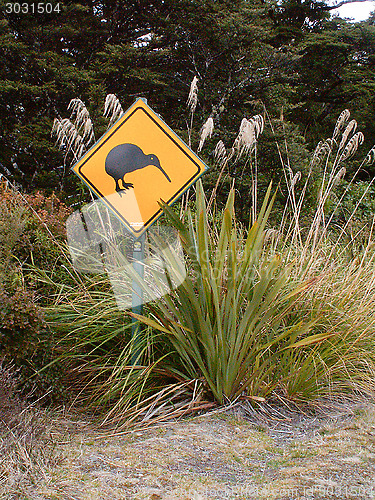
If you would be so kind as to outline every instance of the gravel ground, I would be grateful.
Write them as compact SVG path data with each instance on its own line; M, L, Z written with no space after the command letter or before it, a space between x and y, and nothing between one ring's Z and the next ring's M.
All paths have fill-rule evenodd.
M153 428L115 435L105 434L84 423L71 423L64 439L58 446L59 459L40 482L22 499L79 500L173 500L275 499L279 500L300 499L375 499L375 404L368 402L342 402L323 404L314 414L299 411L284 405L262 405L255 409L245 403L225 411L218 411Z

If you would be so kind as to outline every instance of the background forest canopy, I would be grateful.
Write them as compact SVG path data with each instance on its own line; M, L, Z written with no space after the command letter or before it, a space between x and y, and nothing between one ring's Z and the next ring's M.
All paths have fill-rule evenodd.
M268 126L259 141L259 174L266 186L272 178L279 180L281 169L275 138L288 147L283 152L289 159L290 165L303 172L308 165L308 157L318 142L331 135L336 119L343 109L348 108L366 138L361 150L365 155L375 141L375 12L367 21L352 23L332 15L329 2L312 0L85 0L60 2L61 11L50 14L6 14L6 0L0 0L0 172L29 192L42 188L48 193L55 192L69 205L88 196L70 170L70 161L58 149L51 138L51 129L54 118L67 116L67 106L72 98L80 98L88 107L95 126L97 140L106 129L109 121L103 117L103 106L106 94L116 94L125 110L138 97L145 97L151 105L177 133L187 140L188 113L186 103L190 83L195 75L199 80L199 97L194 119L193 148L198 144L200 127L210 115L214 120L216 130L201 155L210 165L213 148L219 139L232 145L242 119L260 113L272 120L273 130ZM241 166L228 172L228 182L236 176L239 204L249 189L249 181ZM375 167L370 167L357 177L363 183L373 178ZM215 183L215 171L204 182ZM355 170L359 164L352 160L349 170Z

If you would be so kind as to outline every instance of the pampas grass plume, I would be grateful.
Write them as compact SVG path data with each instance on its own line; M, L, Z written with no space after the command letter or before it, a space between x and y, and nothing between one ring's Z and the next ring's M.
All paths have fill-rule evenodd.
M222 140L219 140L216 146L213 155L214 153L214 160L220 163L226 160L227 158L227 154L225 146Z
M366 163L372 165L375 161L375 144L370 150L368 153L366 157Z
M362 132L357 132L349 141L346 146L339 158L338 163L345 160L354 155L357 150L359 145L361 145L364 141L364 136Z
M337 120L332 138L335 139L341 131L345 124L348 120L350 116L350 110L346 109L342 111Z
M103 112L104 117L110 117L109 126L124 114L124 112L120 102L115 94L109 94L106 96L104 108L104 114Z
M198 148L198 152L202 150L204 143L207 138L207 137L211 137L214 129L214 122L212 117L209 117L204 124L201 130L200 140Z
M237 151L239 157L244 153L250 153L254 148L256 143L259 136L263 131L264 127L264 121L262 115L255 115L249 120L245 118L242 119L238 135L235 140L233 145L233 149Z
M195 111L197 105L198 99L198 79L195 75L190 85L190 89L187 101L187 104L189 108L191 114L193 114Z
M357 123L356 120L351 120L345 129L342 135L342 138L339 146L339 150L343 148L344 144L345 145L348 138L351 133L355 134L354 133L357 127Z

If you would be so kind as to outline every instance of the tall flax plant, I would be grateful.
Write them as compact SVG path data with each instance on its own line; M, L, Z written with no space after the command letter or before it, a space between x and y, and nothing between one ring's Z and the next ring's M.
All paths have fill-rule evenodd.
M249 227L246 238L236 222L234 210L234 189L231 190L218 228L213 227L208 218L205 197L201 182L197 183L196 210L186 212L186 223L182 222L171 208L164 206L164 210L171 222L178 228L190 268L190 272L181 286L152 307L153 319L137 316L141 321L163 332L170 341L178 356L173 365L168 366L169 371L186 380L199 380L203 385L205 392L220 403L232 401L242 395L256 398L270 393L279 382L273 377L274 365L278 357L278 349L288 338L290 346L296 337L305 335L312 326L312 322L285 323L285 318L308 285L292 286L289 281L288 271L277 254L269 255L263 252L264 244L265 226L273 204L269 188L256 221Z

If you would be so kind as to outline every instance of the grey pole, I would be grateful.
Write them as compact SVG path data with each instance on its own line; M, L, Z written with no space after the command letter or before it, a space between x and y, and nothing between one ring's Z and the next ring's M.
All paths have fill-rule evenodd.
M133 248L133 266L134 270L140 277L143 281L144 275L145 240L146 236L144 232L139 238L134 241ZM142 330L142 328L139 322L136 318L132 318L132 340L133 342L131 358L131 364L134 365L139 364L139 359L141 354L140 343L140 337ZM143 312L143 290L133 278L132 283L132 312L141 316Z

